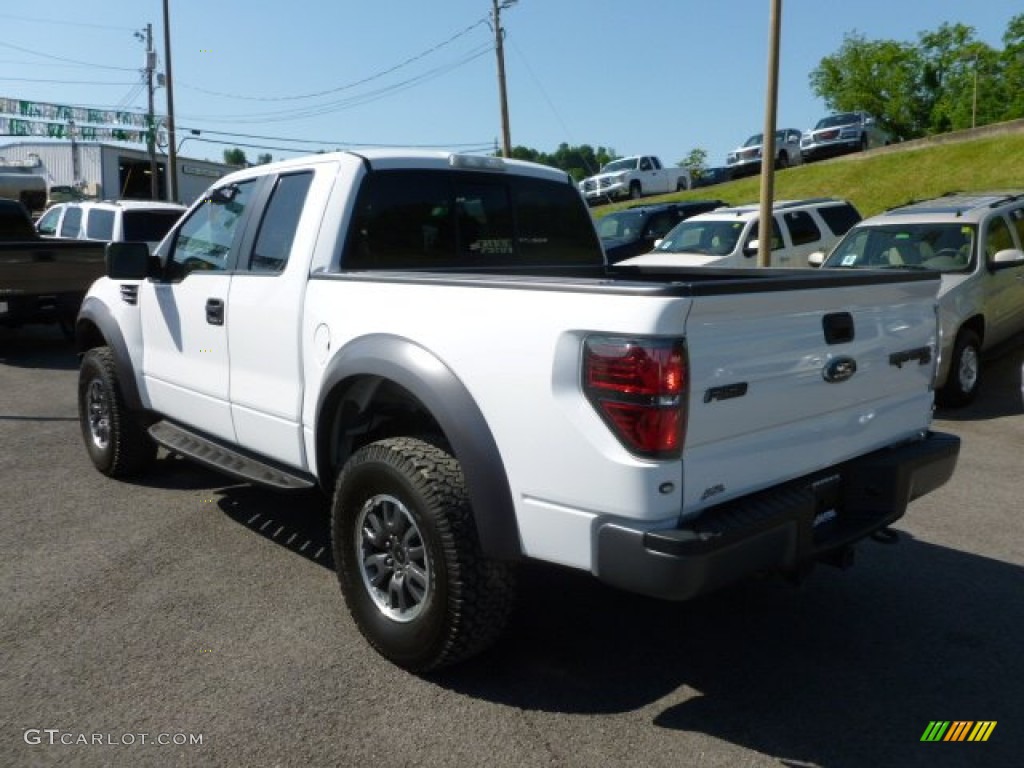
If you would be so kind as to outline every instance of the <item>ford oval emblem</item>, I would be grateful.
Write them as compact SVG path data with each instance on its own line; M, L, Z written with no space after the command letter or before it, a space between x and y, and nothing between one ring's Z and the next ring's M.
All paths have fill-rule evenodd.
M823 377L827 382L836 383L847 381L856 373L857 367L856 361L852 358L843 356L832 359L823 368Z

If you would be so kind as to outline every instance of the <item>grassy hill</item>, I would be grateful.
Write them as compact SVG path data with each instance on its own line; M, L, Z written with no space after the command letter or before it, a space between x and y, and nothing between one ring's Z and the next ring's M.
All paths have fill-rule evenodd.
M907 202L937 196L952 191L1011 189L1024 190L1024 134L1012 134L894 152L849 156L826 162L797 167L778 172L775 177L775 200L825 196L844 198L853 202L865 217ZM711 198L719 198L733 204L754 203L759 199L760 176L752 177L682 193L646 198L645 202ZM596 216L624 207L630 203L620 203L593 209Z

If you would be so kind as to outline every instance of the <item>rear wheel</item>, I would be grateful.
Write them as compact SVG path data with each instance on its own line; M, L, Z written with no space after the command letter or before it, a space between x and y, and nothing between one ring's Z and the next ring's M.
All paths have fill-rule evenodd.
M460 465L444 448L419 438L397 437L377 441L357 451L344 466L338 477L332 508L332 541L338 577L349 610L360 632L379 653L396 664L417 673L465 660L490 645L501 634L512 606L514 590L512 565L487 558L481 551Z
M941 405L957 407L969 404L976 396L980 383L981 374L980 339L976 333L969 329L963 329L958 334L955 342L946 383L937 393L937 400Z
M124 478L139 474L151 464L156 457L157 447L136 415L126 407L117 374L116 365L111 350L106 346L90 349L83 357L78 381L78 405L80 426L87 451L95 467L101 472L111 477Z

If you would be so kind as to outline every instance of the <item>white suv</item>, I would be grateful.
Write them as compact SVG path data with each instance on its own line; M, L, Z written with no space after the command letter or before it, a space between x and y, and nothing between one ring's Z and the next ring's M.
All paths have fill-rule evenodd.
M41 236L104 241L133 241L146 242L152 251L186 209L183 205L168 202L152 201L118 200L120 201L74 202L61 203L48 208L37 222L36 228Z
M1024 333L1024 192L1008 193L961 193L899 207L865 220L849 231L822 264L827 268L852 268L929 270L940 272L939 308L942 339L936 384L938 401L945 406L965 405L975 397L980 380L980 359L983 352Z
M717 210L690 218L680 223L658 242L652 252L618 263L627 266L674 266L755 267L758 248L759 204L751 204ZM817 198L795 201L779 201L774 204L770 267L807 267L809 254L828 248L862 218L851 202L830 198Z

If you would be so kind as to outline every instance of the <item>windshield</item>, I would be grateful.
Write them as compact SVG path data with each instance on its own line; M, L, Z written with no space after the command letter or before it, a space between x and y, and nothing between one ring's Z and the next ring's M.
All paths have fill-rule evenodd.
M859 122L859 118L857 114L853 113L844 113L840 114L834 115L822 119L816 124L815 129L842 126Z
M657 252L679 253L683 252L710 255L726 255L733 252L745 227L745 221L729 220L698 220L690 219L682 222L670 231L656 248Z
M912 224L856 227L834 248L823 266L833 268L891 268L926 269L941 272L964 271L972 265L976 235L976 226L951 223Z
M759 146L763 143L762 138L763 134L759 133L749 137L742 147L750 147Z
M598 221L597 226L599 237L604 240L621 238L626 239L639 237L644 221L643 215L637 212L624 211L607 215Z
M607 164L602 168L602 172L612 172L626 170L634 170L637 166L637 158L628 158L624 159L616 160Z

